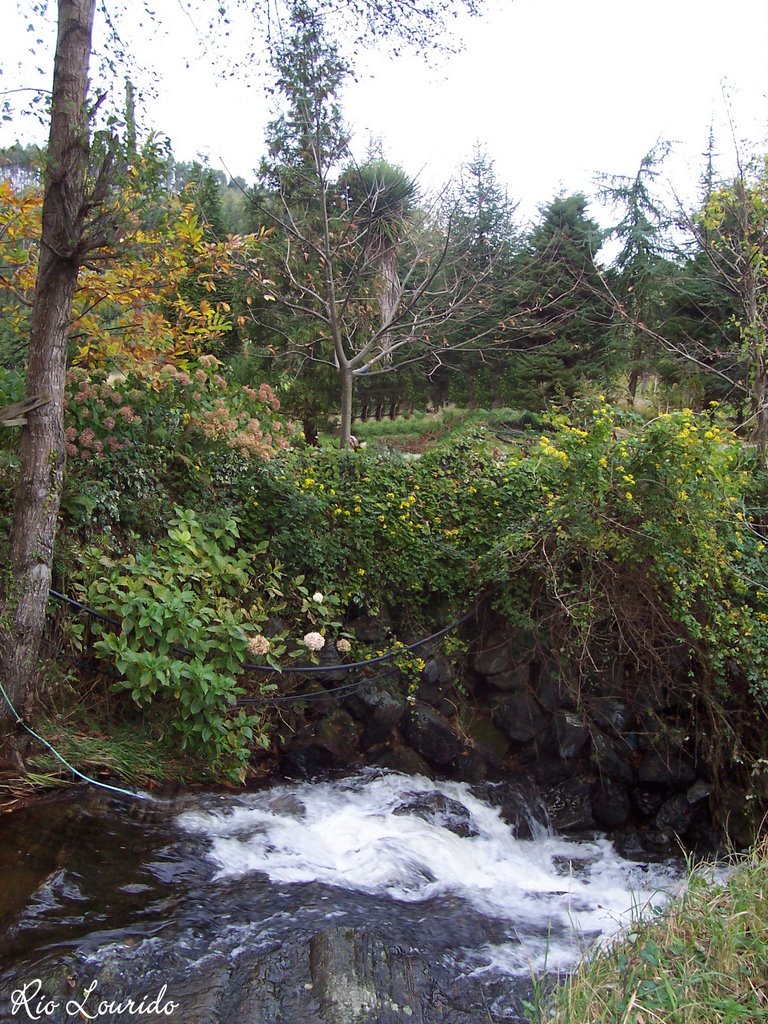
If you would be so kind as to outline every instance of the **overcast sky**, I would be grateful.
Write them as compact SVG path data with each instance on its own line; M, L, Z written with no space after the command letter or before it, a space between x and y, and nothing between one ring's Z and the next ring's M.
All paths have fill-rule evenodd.
M534 216L536 207L562 189L592 191L596 173L631 174L659 137L676 142L676 154L668 163L668 177L678 193L693 194L710 125L714 120L724 173L732 166L734 148L722 89L726 90L737 135L763 151L768 128L768 0L645 0L640 4L611 0L487 0L485 18L460 20L457 27L465 51L429 66L415 54L398 58L362 53L358 63L358 80L346 88L343 110L356 131L356 155L363 156L369 137L382 137L386 155L433 188L449 179L480 141L524 218ZM170 32L156 34L148 24L137 35L144 59L163 73L158 98L147 101L144 121L170 136L179 160L205 154L211 163L250 180L263 150L263 127L271 111L256 75L248 87L238 80L222 82L197 55L187 65L197 27L180 15L178 0L157 0L158 11L169 17ZM18 0L15 31L6 22L0 42L1 88L14 85L11 65L32 37L21 33L29 0ZM0 142L9 143L19 134L17 123L0 128Z

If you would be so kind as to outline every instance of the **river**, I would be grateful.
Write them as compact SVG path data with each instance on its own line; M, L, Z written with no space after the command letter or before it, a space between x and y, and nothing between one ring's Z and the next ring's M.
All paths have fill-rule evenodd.
M518 814L516 822L493 803L493 790L382 771L367 771L332 780L282 784L242 793L188 793L172 801L113 798L89 792L74 801L36 805L6 817L0 839L0 1021L174 1021L178 1024L482 1024L522 1020L532 978L569 970L588 946L613 934L638 911L662 904L681 879L679 864L640 864L622 859L607 838L568 839L552 834L535 815Z

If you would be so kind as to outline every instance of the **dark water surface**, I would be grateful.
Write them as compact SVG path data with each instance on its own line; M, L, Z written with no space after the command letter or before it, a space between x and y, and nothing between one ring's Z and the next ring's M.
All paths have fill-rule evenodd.
M282 785L253 793L187 795L174 801L136 801L89 793L72 802L33 805L3 819L0 837L0 1021L172 1021L182 1024L389 1024L400 1021L460 1023L519 1020L532 973L569 968L588 944L616 930L638 906L664 900L656 891L675 885L676 867L639 865L621 859L605 838L575 843L539 830L520 839L498 811L462 784L370 771L336 781Z

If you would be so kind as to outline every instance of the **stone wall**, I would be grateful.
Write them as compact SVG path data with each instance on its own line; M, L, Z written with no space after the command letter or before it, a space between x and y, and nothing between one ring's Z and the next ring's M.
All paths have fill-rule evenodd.
M706 851L718 847L722 831L713 825L713 780L711 768L699 748L691 708L682 707L663 689L638 676L632 665L617 659L576 686L527 635L493 619L475 627L466 637L469 653L457 662L429 649L418 688L412 695L398 675L374 682L342 700L309 704L286 715L280 754L283 772L305 776L358 765L379 765L404 772L451 778L475 784L512 783L517 794L526 786L532 806L542 803L555 830L568 834L609 832L627 855L645 859L684 847ZM734 796L729 830L739 843L749 841L742 796ZM311 686L316 693L339 683L319 676ZM520 816L515 799L505 813Z

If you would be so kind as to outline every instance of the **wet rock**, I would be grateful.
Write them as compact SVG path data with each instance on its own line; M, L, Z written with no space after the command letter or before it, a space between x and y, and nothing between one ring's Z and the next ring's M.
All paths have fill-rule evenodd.
M372 955L372 945L368 937L349 929L339 929L315 935L310 942L310 965L313 995L319 1002L320 1014L325 1020L347 1022L387 1019L384 1015L386 1009L393 1009L382 1004L381 994L377 990L377 966ZM388 1000L400 1009L408 1005L412 1016L415 1008L410 1005L410 998L395 1004L395 998L402 999L404 993L392 992Z
M482 800L499 809L503 820L511 827L514 837L522 839L533 839L549 827L549 817L547 808L537 787L531 781L509 782L499 782L485 781L473 786L472 793Z
M627 829L627 830L615 833L611 838L614 845L618 853L623 857L628 860L640 861L645 857L646 851L642 843L639 832L634 829Z
M655 822L658 830L668 837L677 836L683 836L691 825L695 812L695 807L688 800L686 795L681 793L670 798L662 805L656 816Z
M466 748L461 753L451 764L451 777L459 781L470 783L475 783L486 779L489 773L489 765L485 758L478 750L471 748Z
M679 852L676 844L670 843L669 838L657 830L639 831L632 828L615 833L611 838L617 851L620 855L629 860L659 862L668 858L671 854Z
M452 729L450 723L441 716L426 708L418 706L409 710L408 714L404 716L401 727L401 731L408 744L420 755L431 763L441 766L449 765L462 751L463 745Z
M312 744L299 745L292 743L281 755L279 763L281 773L290 778L311 779L322 777L328 773L334 766L328 751Z
M637 777L640 782L671 786L689 786L696 780L697 773L690 759L681 751L670 751L663 754L656 750L648 750L643 753L637 772Z
M654 856L660 859L670 856L671 854L680 852L680 848L676 840L674 833L658 829L650 829L639 834L643 846L646 852L646 856Z
M516 742L526 742L532 739L545 728L546 724L545 716L531 693L527 691L508 695L497 700L493 713L493 720L510 739Z
M592 813L597 824L601 827L607 829L616 829L626 824L630 817L631 809L630 800L625 787L609 779L605 779L596 784L592 797Z
M407 796L405 800L392 811L393 815L404 816L412 815L419 818L430 824L447 830L462 838L468 838L479 834L467 807L459 801L447 797L440 793L415 793Z
M605 733L593 728L592 739L593 746L592 757L601 774L627 782L634 781L635 773L633 764L634 752L624 738L609 738Z
M592 784L584 779L574 778L560 783L546 794L544 800L552 826L557 831L569 833L594 830L596 824L592 810Z
M428 778L434 778L434 769L410 747L398 744L375 756L373 763L385 768L408 775L422 775Z
M306 813L306 809L303 802L294 795L289 793L277 796L269 802L269 808L271 812L277 815L296 818L297 820L305 817Z
M560 757L566 760L572 760L579 754L586 745L589 739L589 730L583 719L578 713L561 710L555 713L554 720L557 746Z

